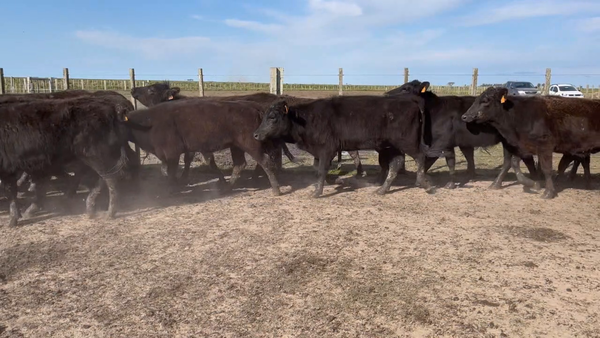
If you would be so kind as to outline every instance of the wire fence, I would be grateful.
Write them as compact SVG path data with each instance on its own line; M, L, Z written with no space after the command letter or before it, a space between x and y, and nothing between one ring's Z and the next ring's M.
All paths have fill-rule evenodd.
M282 75L281 79L283 92L328 92L332 93L351 92L362 92L376 94L385 92L397 87L410 78L432 83L430 89L439 95L478 95L490 86L500 86L508 80L521 79L528 79L539 90L543 92L547 74L525 74L521 76L517 73L495 74L481 74L449 73L445 74L427 73L414 73L409 75L406 68L403 80L402 75L378 74L314 74L310 75L290 74ZM68 88L93 91L100 90L127 91L131 90L132 86L138 87L168 81L172 87L179 87L183 92L198 93L202 84L204 92L267 92L272 91L272 83L263 81L265 76L257 75L206 75L205 78L215 80L205 81L198 81L198 75L194 76L183 74L141 74L137 77L150 78L145 80L119 79L114 78L110 79L68 78ZM40 77L11 77L4 77L4 88L6 93L44 93L67 90L65 78L61 77L44 78ZM598 85L590 84L576 86L587 98L600 98L600 74L558 74L552 75L553 83L566 82L570 79L577 79L579 83L583 81L598 82ZM373 84L350 84L358 82L371 82L370 79L389 82L391 78L398 81L394 84L383 85ZM305 83L317 79L327 83ZM471 82L471 84L464 84L456 85L460 82ZM172 78L188 78L185 80L176 80ZM239 79L236 81L226 81L232 79ZM459 81L451 81L454 77Z

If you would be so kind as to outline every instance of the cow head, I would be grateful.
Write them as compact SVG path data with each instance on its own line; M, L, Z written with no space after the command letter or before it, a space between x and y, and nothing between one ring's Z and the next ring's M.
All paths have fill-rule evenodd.
M173 87L171 88L169 83L157 83L142 87L131 88L131 95L137 100L147 107L150 107L166 101L177 99L179 98L180 87Z
M289 131L291 127L291 121L289 117L289 108L287 102L284 100L280 100L273 103L268 109L262 120L260 125L254 133L254 138L259 141L263 141L270 138L279 138L285 136Z
M489 87L480 95L476 99L467 112L462 115L462 120L466 122L480 122L478 123L494 120L498 115L503 113L505 105L507 101L508 89L505 88Z
M385 95L388 96L392 96L404 94L409 94L411 93L417 95L426 92L430 85L430 83L426 81L421 83L418 79L404 84L399 87L387 92Z

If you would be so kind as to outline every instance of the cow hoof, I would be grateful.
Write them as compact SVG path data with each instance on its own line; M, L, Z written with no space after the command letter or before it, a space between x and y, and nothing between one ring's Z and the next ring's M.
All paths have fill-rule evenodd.
M556 192L549 190L545 190L541 197L543 199L552 199L557 196Z
M378 188L375 192L376 194L381 196L385 195L387 191L385 190L387 189L382 188Z
M313 192L315 193L311 194L311 198L316 198L314 199L321 197L322 194L319 192Z
M488 188L488 189L493 190L500 190L502 187L500 183L492 183Z
M41 210L40 208L36 207L33 205L31 205L22 215L24 219L28 219L34 217L37 212Z
M445 186L446 189L451 189L451 190L456 188L456 186L454 182L448 182Z
M276 196L280 196L281 194L281 192L279 188L273 188L272 191L273 195Z
M532 188L532 190L536 191L537 192L541 191L542 188L540 183L539 182L535 182Z
M10 222L9 223L9 227L16 227L18 223L18 222L17 218L11 218Z

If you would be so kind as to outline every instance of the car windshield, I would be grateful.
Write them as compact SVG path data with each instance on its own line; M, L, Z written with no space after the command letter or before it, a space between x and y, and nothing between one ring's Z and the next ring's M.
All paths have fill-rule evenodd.
M532 83L528 82L516 82L512 84L513 88L535 88L535 87Z
M573 86L567 85L565 86L559 86L560 91L578 91Z

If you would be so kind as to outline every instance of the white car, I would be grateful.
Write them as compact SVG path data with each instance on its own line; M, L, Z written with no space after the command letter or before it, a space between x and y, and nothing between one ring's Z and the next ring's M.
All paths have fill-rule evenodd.
M549 95L567 97L584 98L584 97L583 93L576 89L573 85L569 84L554 84L550 86Z

